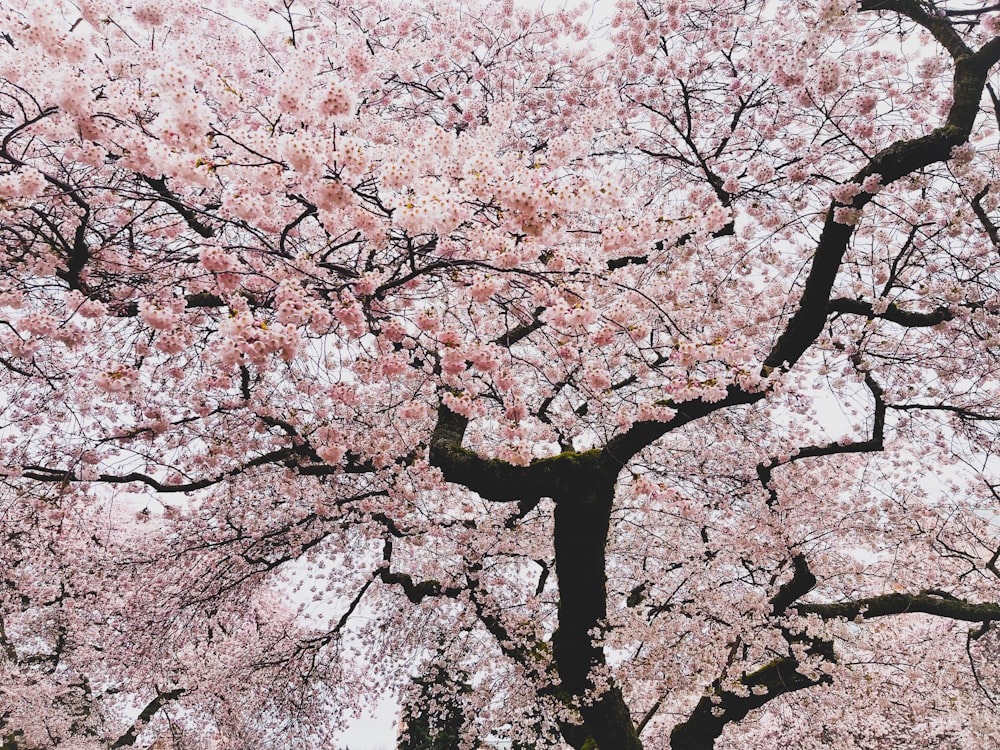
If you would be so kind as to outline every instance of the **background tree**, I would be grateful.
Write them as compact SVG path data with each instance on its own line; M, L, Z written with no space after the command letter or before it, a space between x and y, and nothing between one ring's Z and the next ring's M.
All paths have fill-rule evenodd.
M510 742L476 723L475 718L466 715L464 698L474 690L468 676L457 672L452 664L431 664L423 674L413 678L411 689L405 697L401 725L403 729L399 750L462 750L467 747L475 749L494 746L505 747L515 750L534 750L534 743ZM541 731L536 718L527 717L522 726L515 729L515 735L537 736ZM499 728L506 735L510 728Z
M154 0L133 2L0 3L0 354L3 490L2 671L0 730L6 744L120 748L181 731L188 744L221 747L329 747L348 710L406 684L431 645L477 688L460 696L474 736L507 727L516 741L608 750L764 745L993 747L997 744L998 496L998 162L1000 10L941 0L622 2L588 42L587 14L482 5L309 2L181 7Z
M471 686L461 675L453 676L449 668L433 667L423 675L414 678L416 693L403 709L403 740L399 745L399 750L457 750L461 747L468 719L463 710L462 694L471 692ZM475 748L482 747L482 743L477 740L471 744Z

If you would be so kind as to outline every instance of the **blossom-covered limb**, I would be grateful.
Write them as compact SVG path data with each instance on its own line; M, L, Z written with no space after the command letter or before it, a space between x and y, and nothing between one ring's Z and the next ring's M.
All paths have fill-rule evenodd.
M848 620L867 619L912 613L921 613L965 622L991 622L1000 620L1000 604L989 602L978 603L970 602L938 592L933 593L927 592L912 594L894 592L889 594L842 602L818 603L798 603L792 607L802 615L817 615L825 619L843 618Z
M156 696L145 705L137 717L135 725L119 737L109 746L109 750L117 750L134 745L138 738L137 727L141 727L148 723L167 703L177 700L188 691L184 688L175 688L164 691L157 691Z

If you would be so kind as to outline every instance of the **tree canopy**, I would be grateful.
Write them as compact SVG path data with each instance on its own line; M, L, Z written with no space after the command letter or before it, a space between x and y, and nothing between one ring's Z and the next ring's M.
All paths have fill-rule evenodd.
M329 748L351 713L399 690L427 726L460 725L468 748L490 735L531 747L614 750L779 747L995 748L1000 742L1000 463L995 456L1000 420L1000 6L954 0L621 0L603 23L594 12L487 2L293 0L169 3L164 0L0 0L0 741L5 748Z

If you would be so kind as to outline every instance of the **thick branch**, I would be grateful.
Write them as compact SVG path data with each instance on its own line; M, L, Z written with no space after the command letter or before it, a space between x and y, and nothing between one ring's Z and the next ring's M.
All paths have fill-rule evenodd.
M164 177L154 178L139 173L140 178L155 191L162 200L182 217L189 227L202 237L207 239L215 236L215 230L201 221L194 211L185 206L168 188Z
M496 502L536 501L543 497L572 496L567 490L574 485L574 478L580 471L598 467L601 453L595 450L582 453L568 451L549 458L536 460L527 466L515 466L496 459L484 459L473 451L463 448L462 443L469 420L442 405L438 410L438 419L430 441L429 463L441 470L446 481L463 486L477 493L485 499Z
M273 464L284 463L294 458L296 454L295 449L285 448L263 454L223 474L182 483L167 484L145 474L134 472L124 475L100 474L93 480L108 484L142 483L159 492L168 493L187 492L202 489L235 477L252 468ZM25 466L22 476L37 481L61 483L67 484L87 481L71 470L65 470L33 465Z
M801 552L792 557L793 569L793 577L779 588L778 592L771 600L773 616L778 617L784 614L788 607L811 590L816 585L817 579L810 569L806 558Z
M711 750L726 724L741 721L751 711L784 694L832 682L830 675L809 672L805 674L799 671L800 661L794 656L790 655L775 660L755 671L741 677L739 683L747 690L738 692L723 690L721 677L713 683L711 693L701 698L689 718L672 730L670 747L674 750ZM781 586L771 600L773 617L780 618L791 608L798 609L793 603L810 591L817 582L802 552L792 558L793 576ZM806 645L805 654L827 662L835 662L835 656L832 642L800 633L794 633L785 625L780 629L788 643Z
M484 459L474 452L461 447L468 424L467 418L454 412L442 405L438 410L438 419L430 441L429 463L441 470L446 481L464 486L478 493L487 499L499 502L512 502L524 499L534 499L541 496L541 489L524 480L524 467L515 467L501 461Z
M942 404L911 403L907 404L893 404L888 407L900 411L914 410L941 411L953 414L960 420L975 421L1000 421L1000 416L993 414L989 414L969 408L947 404Z
M859 10L864 11L891 11L908 18L929 31L934 37L949 53L954 58L972 53L962 38L954 28L946 16L933 15L928 13L924 5L916 0L864 0L860 3Z
M508 348L537 330L544 326L544 322L540 317L545 310L545 307L538 307L533 312L533 317L531 321L517 326L493 341L495 343Z
M790 457L783 459L774 458L758 464L756 472L763 487L768 494L767 504L772 507L778 503L777 493L770 484L774 468L805 458L854 453L881 452L884 448L884 431L887 406L884 399L884 391L867 370L864 374L864 382L872 394L874 401L872 436L867 440L852 442L843 442L837 441L819 445L803 446ZM861 366L860 359L856 356L851 358L856 368Z
M158 692L155 698L148 703L140 713L134 725L110 746L110 750L133 746L138 736L138 729L146 725L165 703L177 699L187 691L183 688L177 688L166 692Z
M739 682L748 689L748 694L741 695L721 689L717 681L712 694L702 697L687 720L674 728L671 734L671 750L711 750L726 724L741 721L751 711L784 694L831 682L829 675L804 675L798 671L800 664L795 658L789 656L774 660L763 667L743 677Z
M954 315L950 309L940 306L928 313L907 311L900 308L894 303L890 303L882 313L875 313L872 303L866 301L846 298L831 299L827 307L827 313L846 313L860 315L870 319L880 318L907 327L930 327L953 319Z
M676 414L670 422L648 421L638 421L622 434L611 439L602 451L601 460L610 469L615 466L619 470L640 451L667 433L721 409L736 405L751 404L764 398L765 392L748 393L734 386L729 386L725 399L715 402L707 402L699 399L681 404L666 403L665 405L676 410Z
M811 603L794 605L793 609L804 615L813 614L825 619L842 618L852 620L859 618L864 619L910 613L923 613L968 622L983 622L1000 620L1000 604L992 603L975 604L958 599L927 593L913 594L893 593L853 601L834 603Z
M391 540L387 539L384 544L383 556L384 565L375 572L382 582L388 585L397 585L401 587L405 595L412 603L419 604L424 598L435 597L457 598L465 589L458 587L443 587L439 581L429 580L414 582L411 576L407 574L390 572L389 565L391 560L393 545Z
M995 248L1000 248L1000 232L995 224L991 220L982 204L982 199L988 194L989 188L984 186L970 201L971 205L976 216ZM1000 110L998 106L1000 103L990 87L990 94L994 101L994 107L997 112L997 117L1000 118ZM998 119L998 124L1000 124L1000 119Z
M928 29L953 57L955 67L952 86L952 104L945 123L924 137L896 142L874 156L850 181L859 184L872 175L879 175L884 186L931 164L949 159L953 148L967 142L980 109L980 101L985 87L987 72L1000 56L1000 39L994 39L974 55L944 17L930 16L916 0L870 0L861 4L862 10L893 10L906 16ZM765 369L789 367L797 361L821 332L826 321L831 291L845 251L853 235L854 227L834 220L835 206L831 204L797 309L764 362ZM849 206L860 211L873 199L871 194L860 192Z
M606 475L596 463L578 470L570 479L572 486L561 488L562 492L554 496L556 502L554 547L559 591L558 628L552 638L554 658L563 689L574 699L583 699L579 709L587 728L600 750L641 750L641 742L619 687L613 684L593 699L583 697L595 688L591 678L591 671L606 664L603 646L593 636L603 626L607 616L606 551L616 474Z

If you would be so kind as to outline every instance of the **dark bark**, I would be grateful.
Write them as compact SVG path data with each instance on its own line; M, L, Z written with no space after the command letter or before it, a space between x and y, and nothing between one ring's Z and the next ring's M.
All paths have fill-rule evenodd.
M743 677L740 682L750 691L748 695L741 695L721 689L719 681L713 684L712 693L701 698L688 719L675 727L671 734L671 750L712 750L727 724L740 721L752 710L759 708L780 695L831 682L829 675L808 676L798 672L799 662L791 656L774 660L760 669Z
M719 402L664 403L678 412L671 422L639 422L608 442L604 449L581 454L569 451L523 468L485 459L461 447L468 421L442 406L430 445L430 462L441 469L447 481L461 484L491 501L532 503L545 496L555 500L555 551L559 590L558 630L553 637L553 658L561 683L557 691L564 700L577 703L584 722L583 732L566 726L564 736L578 750L641 750L642 745L620 690L614 686L588 703L579 701L592 688L591 671L606 664L604 650L592 634L600 629L607 613L605 552L617 475L634 456L669 432L720 410L762 400L767 392L746 392L733 385ZM849 180L860 185L870 176L879 175L883 186L950 158L954 147L967 143L979 112L988 70L1000 59L1000 39L994 39L973 53L945 16L931 15L918 0L862 0L860 11L896 13L926 28L954 59L952 104L944 123L922 137L896 142L873 156ZM905 326L931 326L950 320L954 313L942 307L926 313L909 312L892 305L877 316L869 303L831 297L843 257L853 237L854 226L835 221L837 204L830 205L797 306L762 363L762 375L792 368L821 334L830 314L845 313L877 317ZM742 689L726 690L723 678L717 679L686 720L675 727L671 737L672 750L711 750L726 725L738 721L780 695L830 682L830 676L804 668L796 655L802 650L819 661L834 662L833 644L778 624L792 651L739 679ZM773 617L780 618L789 612L827 617L869 617L917 611L975 621L1000 620L1000 606L974 605L934 595L893 595L839 604L795 604L816 582L803 556L793 558L793 576L772 598ZM876 401L873 438L851 446L809 446L799 451L796 458L882 449L885 406L880 388L867 372L864 379ZM846 207L861 211L875 196L861 191ZM766 488L775 464L760 464L759 473Z
M889 304L885 311L881 313L875 313L872 304L866 301L846 298L837 298L830 301L827 308L828 313L847 313L865 316L870 319L879 318L907 327L927 327L936 325L954 319L954 313L946 307L939 306L930 312L913 312L902 309L893 303Z
M483 458L461 446L469 420L442 405L438 410L438 419L430 441L428 462L442 470L447 481L467 487L485 499L495 502L532 502L544 497L565 497L570 504L576 495L575 489L581 471L592 465L596 466L601 453L596 450L580 453L568 451L549 458L536 460L527 466L515 466L500 460Z
M607 615L606 559L605 554L617 472L603 471L596 461L580 462L577 468L568 467L576 476L565 476L564 491L568 494L555 496L555 555L559 592L559 627L553 638L553 653L562 688L571 699L578 700L594 687L590 679L591 669L606 664L603 648L591 635L601 628ZM619 687L614 686L592 702L584 701L579 708L587 729L600 750L641 750L642 746Z
M804 555L800 553L792 557L793 571L793 577L781 586L775 596L771 600L773 617L781 617L792 604L811 590L817 584L817 579L810 569Z
M429 453L430 463L441 469L446 480L463 485L496 502L529 501L548 496L555 501L555 563L559 592L558 628L553 637L553 656L560 683L556 692L565 703L578 704L584 727L563 726L563 734L573 747L591 750L641 750L641 743L619 687L613 686L602 695L585 697L594 687L590 677L591 669L606 664L603 649L591 634L602 626L607 614L606 560L605 555L616 481L622 465L597 450L584 453L568 452L521 467L486 459L461 446L468 420L441 406Z
M136 725L130 728L110 746L110 750L118 750L125 747L131 747L136 742L138 735L137 726L142 726L148 723L153 717L162 708L165 703L178 699L187 691L183 688L177 688L172 690L158 693L141 711L136 721Z
M733 406L751 404L763 399L766 394L762 392L747 393L734 386L730 386L725 398L717 402L707 402L699 399L679 404L665 403L666 406L676 409L676 416L669 422L657 422L643 421L637 422L624 432L610 440L602 452L602 459L610 466L617 466L620 471L635 455L667 433L722 409Z
M950 618L950 619L971 622L1000 621L1000 604L992 603L970 603L950 596L933 593L908 594L894 593L885 595L838 603L816 603L800 604L793 607L801 614L814 614L826 619L842 618L851 620L860 618L867 619L884 616L911 613L920 613Z

